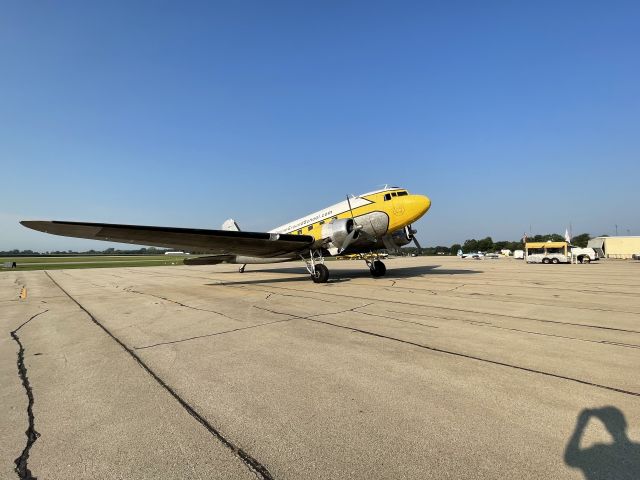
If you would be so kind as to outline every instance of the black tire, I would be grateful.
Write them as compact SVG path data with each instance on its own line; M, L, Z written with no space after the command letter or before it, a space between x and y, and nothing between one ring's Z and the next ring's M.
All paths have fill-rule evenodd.
M550 262L551 261L547 258L543 258L542 261L543 264L549 264Z
M385 264L381 261L375 259L370 270L373 277L381 277L385 275L386 273L386 268Z
M329 277L329 271L327 267L323 264L316 264L315 267L315 273L310 275L314 283L326 283Z
M553 258L552 260L551 258L551 263L554 264L559 264L559 259L557 258Z

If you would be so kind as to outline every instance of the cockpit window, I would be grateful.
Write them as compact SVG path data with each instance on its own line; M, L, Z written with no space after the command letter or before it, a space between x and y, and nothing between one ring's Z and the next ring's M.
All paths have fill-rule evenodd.
M391 194L388 193L384 195L384 201L389 201L391 198Z
M390 194L394 197L397 196L397 192L393 192Z
M396 194L399 196L404 196L409 194L405 191L401 191Z

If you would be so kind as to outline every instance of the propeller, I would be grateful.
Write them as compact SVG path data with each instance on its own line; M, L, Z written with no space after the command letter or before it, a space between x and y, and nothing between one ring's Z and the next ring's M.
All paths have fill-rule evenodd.
M392 234L388 234L384 236L383 235L382 240L386 249L390 252L398 253L402 249L395 242ZM411 225L405 226L405 234L408 240L414 242L420 255L422 253L422 249L415 235L418 231L413 229Z
M351 217L353 223L353 227L351 231L347 236L343 242L338 252L341 253L346 250L347 247L352 243L354 239L356 239L360 231L362 230L363 226L358 224L355 220L349 196L347 195L346 197L348 204Z
M409 225L405 228L407 228L407 235L414 243L418 250L418 254L422 255L422 248L418 241L417 237L415 235L417 232L417 230L414 230L411 225Z

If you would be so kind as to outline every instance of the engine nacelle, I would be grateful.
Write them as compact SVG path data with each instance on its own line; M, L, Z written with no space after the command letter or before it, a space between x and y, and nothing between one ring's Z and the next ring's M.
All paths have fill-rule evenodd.
M324 224L322 228L322 238L330 240L334 247L339 248L343 245L346 238L354 229L355 225L353 219L349 218L347 219L341 219L333 220L332 222ZM355 232L354 239L358 239L358 232Z
M406 226L404 229L398 230L392 234L393 242L398 246L403 246L409 244L413 239L413 235L415 231L411 229L411 226Z

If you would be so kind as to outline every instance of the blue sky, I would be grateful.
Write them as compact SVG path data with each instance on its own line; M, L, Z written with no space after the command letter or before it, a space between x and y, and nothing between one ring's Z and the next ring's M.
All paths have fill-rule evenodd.
M432 210L416 225L422 245L449 244L471 238L517 239L531 226L534 233L561 232L572 222L574 232L605 233L640 233L638 190L640 162L640 4L636 2L251 2L42 2L6 1L0 7L0 248L57 249L103 247L107 244L44 235L18 226L19 219L55 219L214 228L231 216L246 230L264 231L344 198L345 193L364 193L389 182L432 197Z

